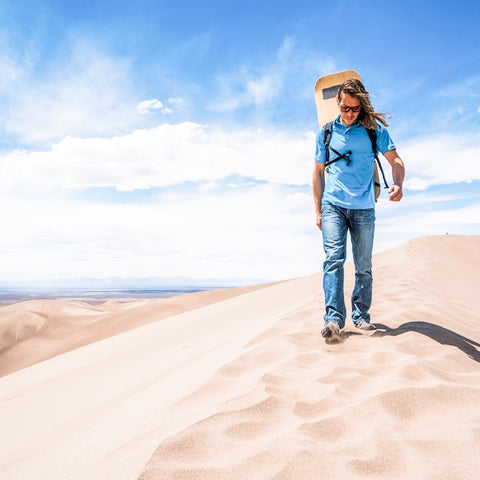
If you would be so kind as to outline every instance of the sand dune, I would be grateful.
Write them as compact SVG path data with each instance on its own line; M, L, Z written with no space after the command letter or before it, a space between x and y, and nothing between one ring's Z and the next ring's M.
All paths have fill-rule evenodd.
M5 441L0 452L0 478L5 479L246 479L432 479L480 479L480 315L473 304L479 290L480 237L450 236L417 238L403 246L376 256L373 321L380 328L372 333L359 333L348 322L342 344L326 345L321 337L322 313L321 274L312 275L248 291L163 315L161 303L113 304L109 313L99 313L96 306L52 302L47 320L92 322L95 329L104 329L101 340L0 377L0 421ZM30 329L29 337L50 345L48 335L31 334L48 330L37 304L22 321L25 305L20 304L7 311L11 326L18 320ZM123 318L132 324L145 314L149 323L119 334L114 319ZM348 264L346 291L352 287L352 267ZM102 317L111 321L102 325Z
M199 292L168 298L122 303L112 300L99 305L92 305L82 302L68 302L57 300L36 300L0 307L0 376L7 374L80 347L165 318L268 286L273 284Z

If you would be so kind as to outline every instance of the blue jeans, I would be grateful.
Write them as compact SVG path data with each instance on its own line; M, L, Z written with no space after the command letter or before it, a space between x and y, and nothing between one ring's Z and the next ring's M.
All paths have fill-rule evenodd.
M326 255L323 273L323 285L325 296L326 313L324 317L325 323L336 322L342 329L345 325L346 310L344 299L344 265L346 257L347 231L350 231L355 272L355 283L352 295L352 319L355 324L361 321L370 322L369 310L372 299L372 256L375 220L375 209L347 209L330 204L324 204L322 208L322 231L324 250Z

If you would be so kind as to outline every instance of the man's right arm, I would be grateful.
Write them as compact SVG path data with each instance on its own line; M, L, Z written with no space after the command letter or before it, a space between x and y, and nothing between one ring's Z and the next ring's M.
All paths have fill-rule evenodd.
M321 231L322 228L322 215L321 206L325 185L325 167L324 163L315 162L314 166L312 183L316 217L316 224Z

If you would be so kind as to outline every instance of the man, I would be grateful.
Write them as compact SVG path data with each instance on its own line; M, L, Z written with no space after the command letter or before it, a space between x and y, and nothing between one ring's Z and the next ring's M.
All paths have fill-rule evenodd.
M346 310L344 299L344 263L346 259L347 232L350 232L355 272L355 283L352 295L352 319L355 326L363 331L376 329L370 322L369 311L372 299L372 255L374 235L375 211L374 180L374 154L371 141L366 128L375 129L377 150L382 153L392 167L393 184L388 191L390 201L399 202L402 197L402 188L405 172L404 165L387 130L386 115L375 112L370 102L368 93L360 80L353 79L343 82L337 93L339 115L333 123L329 151L329 161L341 158L327 167L328 177L325 173L326 149L324 143L324 126L317 135L315 161L313 176L313 189L317 226L322 230L325 258L323 274L323 283L326 310L322 335L329 342L336 342L341 340L341 330L345 325Z

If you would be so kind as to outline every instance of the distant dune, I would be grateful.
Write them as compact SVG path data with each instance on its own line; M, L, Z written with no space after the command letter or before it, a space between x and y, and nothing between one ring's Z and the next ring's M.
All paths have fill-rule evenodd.
M267 284L256 286L198 292L153 300L122 302L111 300L99 305L94 305L79 301L43 300L31 300L11 305L0 307L0 376L8 374L60 354L144 325L178 314L271 285Z
M421 237L393 250L374 256L374 304L371 321L379 327L374 332L360 333L348 321L342 344L326 345L322 338L323 294L321 290L321 273L278 283L249 288L197 293L166 299L97 305L75 302L33 300L0 308L0 421L3 437L0 459L1 480L37 479L173 479L210 480L407 479L478 480L480 476L480 313L474 302L479 294L480 236ZM349 297L353 281L352 264L346 265L346 293Z

